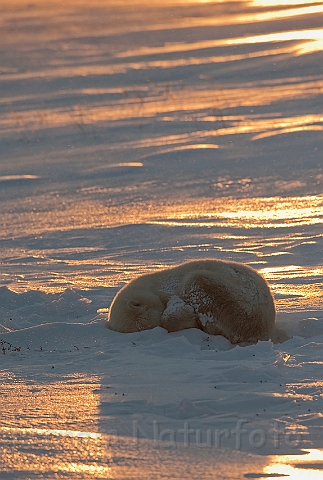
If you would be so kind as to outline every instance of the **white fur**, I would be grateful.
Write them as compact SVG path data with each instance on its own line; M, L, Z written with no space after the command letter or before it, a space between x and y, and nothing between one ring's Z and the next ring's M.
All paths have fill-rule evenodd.
M122 288L115 297L110 308L107 327L113 330L126 333L149 329L159 326L166 328L169 332L190 328L199 328L209 334L223 335L233 343L248 342L255 342L271 338L275 322L275 307L273 298L268 285L263 277L250 267L240 263L207 259L187 262L172 268L168 268L152 274L148 274L134 279Z

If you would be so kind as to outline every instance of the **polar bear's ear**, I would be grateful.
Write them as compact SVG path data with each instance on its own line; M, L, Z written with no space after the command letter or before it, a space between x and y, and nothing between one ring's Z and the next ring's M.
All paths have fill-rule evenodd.
M146 305L142 303L139 300L133 299L129 301L128 302L128 307L133 310L139 312L144 311L147 307Z

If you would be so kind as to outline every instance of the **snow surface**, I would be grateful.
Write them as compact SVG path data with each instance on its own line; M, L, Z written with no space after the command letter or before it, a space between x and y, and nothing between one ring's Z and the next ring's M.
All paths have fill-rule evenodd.
M0 54L1 111L0 126L0 313L1 403L0 478L228 479L265 478L286 474L290 478L322 479L323 461L323 282L322 37L322 1L263 2L259 1L133 1L117 0L30 2L26 0L2 0L0 10L1 37ZM195 328L170 334L161 328L124 335L105 328L106 313L117 289L137 275L205 256L249 263L267 278L275 295L278 314L274 341L236 347L220 336L208 336ZM168 309L179 307L174 298Z

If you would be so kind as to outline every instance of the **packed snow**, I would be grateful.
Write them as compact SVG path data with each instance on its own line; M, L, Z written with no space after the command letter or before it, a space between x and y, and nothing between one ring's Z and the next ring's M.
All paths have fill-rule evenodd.
M0 10L1 39L0 52L1 115L0 122L0 343L1 373L0 477L5 479L62 478L169 479L232 479L276 477L318 479L323 476L323 244L322 5L321 1L220 1L142 0L80 1L2 0ZM168 334L162 327L125 335L105 328L108 309L116 292L134 277L193 259L210 257L238 261L254 266L268 281L276 300L277 322L273 340L243 347L193 328ZM184 306L175 295L167 306L168 313Z

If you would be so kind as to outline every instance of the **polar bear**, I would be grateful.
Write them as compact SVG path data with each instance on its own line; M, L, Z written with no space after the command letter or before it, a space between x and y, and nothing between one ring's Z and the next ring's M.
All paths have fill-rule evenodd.
M149 329L159 326L171 332L189 328L198 328L209 334L225 336L232 344L244 342L255 343L259 340L268 340L273 333L275 321L275 307L274 300L266 280L252 268L243 264L229 261L206 259L191 261L150 274L144 275L134 279L120 290L115 297L109 310L107 327L115 331L127 333Z

